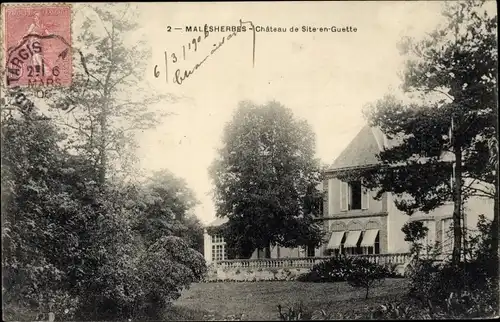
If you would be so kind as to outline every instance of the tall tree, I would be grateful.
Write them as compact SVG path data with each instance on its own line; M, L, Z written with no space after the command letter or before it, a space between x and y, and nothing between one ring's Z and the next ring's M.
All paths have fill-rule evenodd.
M291 111L276 102L271 102L265 105L259 106L249 102L242 102L236 111L231 122L225 127L222 147L218 152L218 157L211 166L210 174L215 186L215 197L217 216L229 219L223 233L229 247L236 250L238 256L249 257L255 249L266 249L268 254L270 245L278 245L289 247L310 245L315 246L321 242L322 236L320 228L313 220L313 213L316 209L310 200L320 200L321 194L316 188L320 181L319 162L314 158L315 148L315 137L309 125L304 121L295 120Z
M75 67L72 87L54 93L51 106L59 113L58 121L66 126L71 136L67 139L68 147L85 155L94 162L98 181L103 186L110 173L125 176L132 174L137 159L134 152L135 145L134 136L137 131L151 128L158 124L162 116L170 114L165 105L163 110L154 110L151 105L175 100L174 95L160 95L150 88L144 80L144 73L150 52L139 31L137 21L137 11L133 4L83 4L76 7L75 22L80 26L74 40L74 49L80 49L82 57L77 56L75 51Z
M372 185L380 187L379 196L386 190L409 197L398 203L398 207L411 214L416 210L427 212L452 200L454 204L453 220L454 244L452 260L456 263L460 260L462 240L462 205L465 200L473 196L495 198L497 206L497 173L490 157L489 148L497 135L496 124L498 116L496 92L498 55L496 37L497 24L496 17L483 8L484 1L462 1L449 4L444 10L445 23L420 42L407 38L401 42L402 52L408 57L402 79L404 92L419 98L412 103L388 95L367 110L367 116L371 125L380 127L389 138L397 138L400 144L379 153L383 165L364 174ZM495 211L495 221L498 222L498 207ZM445 160L445 154L451 155L451 159ZM453 172L453 179L450 185L450 177Z
M86 157L69 153L63 149L64 136L51 121L36 119L36 109L31 113L21 113L15 110L4 114L1 122L2 154L2 254L3 284L2 295L11 319L35 320L35 316L22 316L19 312L53 312L61 320L128 318L154 309L158 310L180 295L179 290L202 277L205 270L205 263L200 252L193 249L192 235L186 234L187 227L178 231L182 238L158 234L158 238L147 243L136 234L133 218L145 218L153 212L179 213L181 219L193 203L189 191L182 182L174 177L163 189L161 185L151 187L148 199L130 198L132 193L112 185L103 191L93 176L95 169Z
M157 171L142 184L138 191L134 195L130 195L130 203L137 217L133 219L136 228L141 234L149 246L163 236L175 236L184 238L188 245L199 251L199 240L203 238L203 229L200 230L199 224L192 212L193 207L198 203L194 194L183 179L176 176L168 170Z

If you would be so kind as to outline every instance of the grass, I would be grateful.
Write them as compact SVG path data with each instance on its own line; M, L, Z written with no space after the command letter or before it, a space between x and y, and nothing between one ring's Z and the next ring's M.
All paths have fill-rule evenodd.
M243 316L243 320L278 320L277 305L281 304L285 309L301 301L305 307L313 311L323 310L332 318L348 316L355 318L365 307L372 306L403 297L406 291L406 279L387 279L383 284L370 290L370 296L369 300L364 300L364 290L352 288L346 282L332 283L306 283L294 281L268 282L229 282L193 284L190 289L184 291L182 295L165 315L165 320L197 320L206 319L208 315L214 319L221 319L231 316Z

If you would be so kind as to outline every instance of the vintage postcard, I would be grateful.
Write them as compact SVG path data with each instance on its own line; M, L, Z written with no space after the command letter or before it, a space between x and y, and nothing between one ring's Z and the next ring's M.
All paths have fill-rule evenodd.
M497 9L495 0L459 0L455 1L302 1L226 2L6 3L1 5L1 78L2 308L4 321L51 321L304 320L490 318L499 316L498 79Z

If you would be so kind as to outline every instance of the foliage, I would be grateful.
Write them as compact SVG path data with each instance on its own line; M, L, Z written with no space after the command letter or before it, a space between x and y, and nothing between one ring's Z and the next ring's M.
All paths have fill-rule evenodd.
M392 263L387 263L383 265L386 272L385 277L390 278L403 278L404 276L400 273L398 272L397 267L399 265Z
M327 260L318 263L313 266L310 271L299 276L298 281L307 282L318 282L316 283L346 281L347 276L350 271L352 267L352 259L348 257L344 256L340 256L336 257L333 257Z
M279 245L285 247L292 247L308 245L317 246L323 239L320 227L313 219L313 215L319 213L319 206L322 199L322 193L316 188L320 182L319 162L313 158L315 146L314 134L306 122L295 120L291 111L276 102L271 102L261 107L249 102L241 102L231 121L224 129L223 146L218 152L218 157L211 166L210 173L215 186L215 199L218 216L230 218L224 230L224 236L229 247L237 250L239 257L248 258L256 248L269 249L270 245Z
M136 199L130 198L131 192L120 186L99 187L95 177L86 174L95 170L91 161L80 155L69 154L61 143L64 139L51 120L38 120L30 115L16 115L5 118L2 122L2 202L3 288L2 293L6 307L20 308L19 312L55 313L57 319L67 320L76 318L109 319L157 314L151 307L163 307L179 295L179 290L200 279L206 270L203 256L183 240L165 234L152 243L147 243L134 230L134 219L143 216L144 212ZM189 202L182 207L182 200L178 200L172 207L189 208ZM12 319L20 319L15 314Z
M417 305L411 304L405 301L397 301L395 302L383 304L375 308L374 309L371 315L371 318L377 320L397 320L420 319L431 319L431 315L423 309Z
M159 314L174 300L178 298L183 287L188 286L192 283L200 281L207 272L205 261L202 255L198 252L188 247L188 244L179 237L168 236L161 238L153 244L142 258L138 267L138 272L144 284L142 286L145 292L145 302L147 305L146 311L149 317L154 316L159 317Z
M450 201L454 201L454 244L453 258L456 263L459 259L461 244L460 213L463 201L472 196L493 198L497 193L493 184L496 177L494 166L490 161L490 143L496 135L497 107L496 98L498 52L496 38L497 22L496 15L488 13L482 6L484 1L453 2L444 10L445 22L420 43L406 37L400 45L402 52L408 58L402 76L405 100L388 95L368 108L366 112L370 125L379 127L395 144L379 154L381 165L365 173L366 184L379 188L378 197L388 190L400 197L397 203L398 208L411 214L418 210L428 212ZM452 171L450 160L455 160L453 184L449 184Z
M367 299L369 295L369 289L377 283L381 283L388 274L385 266L382 266L375 263L372 263L366 259L362 258L353 261L352 268L347 275L347 281L351 286L359 288L364 288L366 291L365 299Z
M200 251L202 247L203 237L203 228L200 221L191 213L193 207L198 203L191 189L189 189L185 181L166 170L154 172L140 187L134 187L129 194L129 208L135 215L133 219L134 223L134 230L140 233L148 246L154 243L161 237L172 235L184 238L188 243L190 247L193 247Z
M80 48L83 54L74 67L71 87L59 89L47 100L54 111L53 115L68 135L66 142L67 147L91 160L97 169L94 175L101 185L110 180L123 180L138 179L135 135L138 131L146 130L158 125L163 116L171 114L166 112L167 106L163 105L161 110L154 109L151 105L177 100L173 95L160 95L150 88L144 80L144 71L151 52L144 42L145 36L140 34L137 18L138 12L134 4L105 3L107 4L83 4L76 7L74 20L78 31L72 39L74 53ZM69 103L71 110L64 111L56 107ZM135 43L127 40L132 38L136 39Z
M477 290L474 292L463 292L457 293L451 292L444 300L443 306L435 306L431 304L426 304L413 301L410 299L404 299L384 304L372 309L371 319L382 320L408 320L421 319L425 320L442 319L461 319L484 318L490 318L495 316L499 313L494 303L491 298L493 292L489 288Z
M430 312L440 312L446 316L465 317L484 317L498 313L498 272L492 268L495 258L487 255L491 248L491 223L487 223L483 216L478 225L480 229L480 234L469 241L475 255L466 262L460 262L458 266L447 262L439 264L429 260L420 260L415 263L408 277L410 281L409 295L423 303ZM485 250L486 254L481 253L476 250Z
M428 228L423 225L423 222L419 221L411 221L404 224L401 230L405 235L404 240L410 242L410 252L418 257L423 247L421 241L426 237L428 232Z
M302 302L300 302L296 304L289 307L287 311L282 311L282 306L280 305L277 306L279 319L281 321L294 321L311 320L312 316L312 312L307 308L306 308Z
M302 282L327 283L346 281L353 287L364 287L368 295L369 288L373 286L376 282L388 277L399 277L395 270L395 266L374 264L370 262L366 259L362 258L356 258L344 256L337 256L321 262L314 265L309 272L299 275L297 280Z
M53 306L54 298L65 299L68 295L67 286L72 284L68 274L79 255L75 250L86 219L86 214L81 211L79 199L81 195L78 188L70 183L77 177L71 164L71 158L63 153L57 145L60 136L52 125L44 121L33 120L26 114L18 117L10 117L2 120L2 238L3 296L5 303L15 303L35 311L59 310L56 313L63 314L58 308ZM69 311L73 311L72 301L63 300L68 306ZM83 179L79 184L86 185Z
M487 272L488 276L494 276L498 274L498 267L493 265L494 250L491 246L493 242L492 234L494 233L492 221L487 219L484 215L480 215L477 225L478 231L476 234L469 234L469 240L467 241L469 254L469 259L472 259L480 263L484 263L483 265Z

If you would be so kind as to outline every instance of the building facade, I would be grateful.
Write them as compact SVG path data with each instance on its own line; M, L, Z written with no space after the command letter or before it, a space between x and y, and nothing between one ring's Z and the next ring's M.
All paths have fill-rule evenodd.
M424 243L437 249L444 254L451 252L453 244L452 219L453 203L446 204L428 213L415 213L410 217L395 207L395 196L385 192L379 200L375 199L376 191L365 189L362 180L342 179L359 170L376 165L378 161L376 156L385 149L398 143L394 140L389 140L379 129L365 126L361 130L325 172L321 188L324 193L323 213L317 216L327 234L327 241L317 249L297 248L293 249L274 247L271 251L271 258L304 257L324 256L336 254L381 254L409 252L410 244L404 240L405 236L401 229L409 221L420 221L429 229ZM470 198L464 205L465 220L468 230L474 230L481 213L491 219L493 215L493 200L486 198ZM209 262L228 258L223 239L219 236L211 236L205 232L205 259ZM263 258L263 251L256 250L251 258ZM216 226L224 224L225 220L219 218L209 226Z

